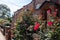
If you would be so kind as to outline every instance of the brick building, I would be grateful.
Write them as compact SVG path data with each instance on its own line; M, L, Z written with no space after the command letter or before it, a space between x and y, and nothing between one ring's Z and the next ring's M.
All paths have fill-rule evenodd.
M49 5L49 2L46 3L45 1L52 1L52 2L60 4L60 1L59 0L32 0L32 2L27 5L23 6L24 7L16 11L14 14L13 19L11 24L11 29L14 29L15 28L16 22L19 17L19 20L22 20L22 18L21 18L21 14L20 14L23 11L29 9L29 10L34 10L34 16L35 14L40 14L43 11L44 14L44 10L47 10L49 8L50 5ZM60 9L59 6L58 9ZM43 6L43 5L45 5ZM59 2L58 1L59 1ZM45 3L45 4L44 3ZM48 4L47 4L48 3Z
M60 1L58 0L32 0L32 2L27 5L23 6L24 7L20 9L15 12L13 18L14 21L12 21L12 24L15 24L16 19L20 17L19 15L22 10L27 9L32 9L30 10L35 9L35 12L33 12L37 14L41 13L40 10L36 10L39 9L37 6L41 6L44 1L52 1L58 3L56 2L60 3ZM12 25L13 27L15 26L13 25Z
M17 18L20 18L21 20L20 15L21 11L29 9L29 10L33 10L34 8L34 13L36 14L40 14L41 12L41 10L39 8L42 4L44 1L51 1L53 0L32 0L32 2L27 5L23 6L24 7L18 10L14 13L13 19L11 27L15 27ZM60 1L58 2L58 0L57 1L55 0L52 2L56 2L57 4L57 2L60 3Z

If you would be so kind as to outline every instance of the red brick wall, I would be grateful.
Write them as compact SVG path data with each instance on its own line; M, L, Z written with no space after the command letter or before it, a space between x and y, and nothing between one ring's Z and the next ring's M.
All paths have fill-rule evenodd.
M24 10L25 9L29 9L33 8L37 5L36 4L39 4L40 2L40 4L44 2L46 0L35 0L33 2L32 0L32 2L27 5L26 5L22 8L16 11L14 15L12 23L12 27L14 27L14 22L15 24L16 20L18 17L22 9ZM35 10L37 11L33 12L39 14L40 12L40 10ZM35 1L35 5L34 7L34 2Z

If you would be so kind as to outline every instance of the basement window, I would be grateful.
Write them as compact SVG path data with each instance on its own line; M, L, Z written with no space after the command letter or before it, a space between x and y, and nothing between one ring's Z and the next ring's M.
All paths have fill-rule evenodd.
M35 9L39 9L41 5L42 4L37 4Z

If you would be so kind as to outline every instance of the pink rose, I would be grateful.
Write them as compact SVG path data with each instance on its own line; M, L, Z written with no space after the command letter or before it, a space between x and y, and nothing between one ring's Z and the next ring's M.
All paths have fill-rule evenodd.
M54 11L53 16L56 17L57 12L55 12Z
M54 12L54 15L58 14L56 13L58 12Z
M51 11L52 10L47 10L47 13L50 13Z

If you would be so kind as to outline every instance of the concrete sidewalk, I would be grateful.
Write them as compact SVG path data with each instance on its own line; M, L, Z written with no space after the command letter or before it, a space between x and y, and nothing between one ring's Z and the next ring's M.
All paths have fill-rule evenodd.
M0 30L0 40L6 40L4 36Z

